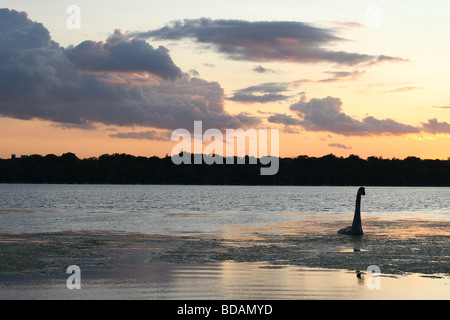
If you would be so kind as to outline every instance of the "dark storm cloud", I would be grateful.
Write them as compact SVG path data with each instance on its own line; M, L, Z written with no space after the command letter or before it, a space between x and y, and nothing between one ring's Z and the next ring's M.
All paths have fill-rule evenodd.
M330 28L319 28L307 23L284 21L266 21L252 22L240 20L215 20L202 18L200 19L186 19L182 21L176 21L159 29L146 32L134 33L133 36L145 38L180 40L186 38L190 38L201 44L213 45L217 51L226 55L231 59L238 60L261 61L284 61L306 63L327 62L345 65L356 65L361 63L374 64L386 61L402 61L403 59L384 55L376 56L372 55L329 50L324 47L345 40L335 34L337 30Z
M165 49L154 49L141 40L134 41L116 31L106 42L84 42L78 46L65 49L51 39L48 30L41 24L29 20L26 13L1 8L0 13L0 115L20 119L30 119L37 118L52 121L67 127L92 128L92 123L101 123L109 125L130 126L136 125L166 129L187 128L192 127L194 120L204 121L204 127L223 128L237 128L258 125L259 119L243 114L234 116L227 113L224 108L224 90L217 82L211 82L182 73L173 63Z
M17 50L26 50L51 47L55 44L51 40L49 31L40 23L33 22L27 18L27 14L23 12L11 11L7 9L0 9L0 41L2 45L0 48L0 61L4 61L3 59L7 58L13 52Z
M135 39L129 39L122 34L120 30L115 30L113 34L105 42L85 41L74 47L72 46L65 50L66 54L71 61L81 69L92 71L143 72L149 72L160 76L164 78L171 79L181 76L182 72L174 63L171 58L167 49L161 46L155 49L143 40Z

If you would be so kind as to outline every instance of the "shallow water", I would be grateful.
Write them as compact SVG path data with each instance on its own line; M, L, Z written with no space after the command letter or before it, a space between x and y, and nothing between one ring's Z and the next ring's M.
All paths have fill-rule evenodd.
M0 299L36 299L53 300L64 299L99 300L103 299L198 300L314 300L321 299L332 300L411 299L448 299L450 291L450 278L428 278L416 275L398 276L369 275L366 273L359 277L353 272L340 270L314 269L287 265L274 267L262 262L254 263L236 263L231 260L218 263L201 265L177 264L153 264L139 265L132 271L116 270L105 273L98 272L82 273L81 290L67 290L65 278L42 276L31 281L27 278L0 281Z
M351 187L163 186L69 185L38 185L0 184L0 299L103 299L229 299L450 299L450 209L446 200L450 194L450 188L366 188L366 195L362 200L363 238L338 235L337 230L352 223L357 188ZM371 265L379 266L382 274L383 290L368 290L365 282L355 276L355 271L365 271ZM79 292L68 290L65 285L67 277L65 270L70 265L78 265L83 271L83 290Z

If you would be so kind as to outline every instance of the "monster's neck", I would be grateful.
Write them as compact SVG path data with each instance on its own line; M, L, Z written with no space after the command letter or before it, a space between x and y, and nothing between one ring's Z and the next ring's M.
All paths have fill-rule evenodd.
M355 212L353 221L352 226L352 230L355 231L362 231L361 218L360 208L361 204L361 194L359 193L357 194Z

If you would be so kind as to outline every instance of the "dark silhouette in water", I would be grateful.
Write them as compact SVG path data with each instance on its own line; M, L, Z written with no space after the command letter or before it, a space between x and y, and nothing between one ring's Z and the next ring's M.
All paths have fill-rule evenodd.
M360 208L361 202L361 196L366 194L365 193L365 189L364 187L360 187L357 194L355 212L353 221L352 226L349 226L338 231L339 234L358 235L363 235L364 233L362 229L361 218Z

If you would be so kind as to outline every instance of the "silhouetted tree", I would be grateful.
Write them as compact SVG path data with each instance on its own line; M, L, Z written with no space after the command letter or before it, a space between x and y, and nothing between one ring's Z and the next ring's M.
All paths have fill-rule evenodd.
M174 165L170 156L161 157L138 157L126 154L106 154L81 160L74 154L69 152L59 156L51 154L45 156L33 155L26 158L0 159L0 183L81 183L104 184L215 184L244 185L334 185L397 186L450 186L450 160L425 160L415 157L408 157L402 160L396 158L388 159L373 156L363 159L355 154L345 158L329 154L322 157L310 157L303 155L293 158L279 158L279 172L272 176L260 176L261 164L249 164L247 156L245 164L237 164L237 157L232 158L234 165L211 164ZM189 155L191 159L193 164L193 155Z

